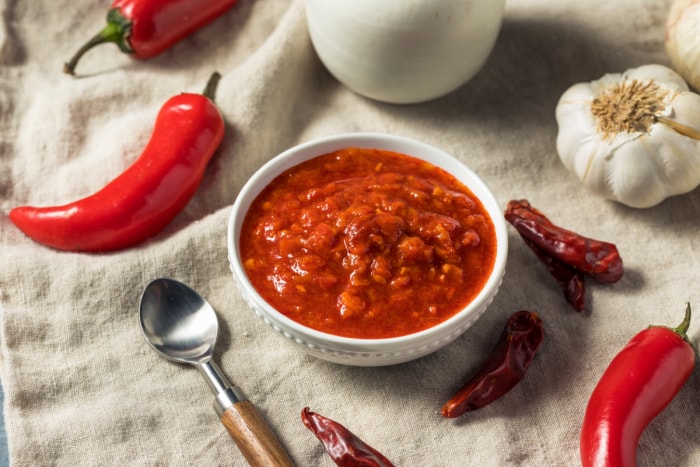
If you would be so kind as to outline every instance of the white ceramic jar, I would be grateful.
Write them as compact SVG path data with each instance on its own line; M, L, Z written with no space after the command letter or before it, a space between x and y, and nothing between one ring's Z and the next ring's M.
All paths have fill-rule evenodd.
M338 80L359 94L381 101L393 103L416 103L438 98L462 86L480 70L492 50L500 30L506 0L306 0L307 23L312 44L324 65Z

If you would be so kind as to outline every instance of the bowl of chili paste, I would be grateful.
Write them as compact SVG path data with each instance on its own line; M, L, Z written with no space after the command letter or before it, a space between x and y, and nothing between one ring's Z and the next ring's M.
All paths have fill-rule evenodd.
M508 247L506 226L497 201L480 178L456 158L432 146L406 137L371 133L352 133L323 138L300 144L274 157L249 179L235 201L228 224L228 251L230 267L238 289L258 316L285 339L314 356L338 363L362 366L390 365L416 359L443 347L465 332L485 311L499 289L505 269Z

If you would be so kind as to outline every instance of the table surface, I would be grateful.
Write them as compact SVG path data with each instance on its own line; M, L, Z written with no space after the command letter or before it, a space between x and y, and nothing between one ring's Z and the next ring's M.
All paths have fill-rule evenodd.
M562 93L574 84L650 63L669 64L663 43L665 19L672 0L507 0L500 36L482 70L466 84L443 98L417 105L384 105L353 93L324 68L309 40L303 0L241 0L224 16L150 60L125 56L113 44L97 47L84 56L73 78L60 71L69 55L105 24L105 2L90 0L37 0L30 2L0 2L0 320L0 367L10 462L15 465L247 465L212 410L212 395L197 370L160 359L145 343L136 319L140 293L155 277L172 277L198 290L216 309L221 327L215 358L225 375L244 390L301 467L334 465L299 416L304 407L340 422L398 465L424 465L429 467L577 465L581 421L594 386L615 354L637 333L651 324L677 325L688 301L700 311L700 237L700 190L676 196L651 209L632 209L592 194L558 159L555 109ZM268 159L292 146L320 137L355 131L391 133L423 141L452 154L481 177L504 209L510 199L527 199L558 225L618 245L625 265L625 276L615 285L587 281L587 311L576 314L566 302L557 283L513 229L509 227L509 257L501 289L483 316L454 342L421 359L391 367L362 368L337 365L309 356L269 327L252 312L236 288L228 266L226 230L232 204L244 184ZM34 243L15 228L5 214L19 204L48 205L71 201L95 192L134 162L148 141L158 111L167 99L182 92L199 93L214 70L222 74L215 100L226 121L226 135L189 204L162 232L137 247L107 254L60 252ZM491 351L509 315L522 308L539 312L546 337L523 380L500 400L457 419L442 419L439 408ZM696 370L671 403L645 430L637 450L639 466L669 465L683 467L700 466L700 373ZM700 316L694 317L689 335L697 343ZM418 45L405 53L422 52Z
M7 442L7 436L5 428L4 415L4 393L2 387L1 380L0 383L0 466L9 466L9 454Z

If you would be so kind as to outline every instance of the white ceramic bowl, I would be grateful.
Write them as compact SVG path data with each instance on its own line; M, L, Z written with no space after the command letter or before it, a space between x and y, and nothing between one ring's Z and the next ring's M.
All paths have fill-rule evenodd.
M323 64L339 81L358 93L376 100L401 104L422 102L442 96L460 87L479 71L492 51L502 24L506 0L306 0L306 13L309 35L314 48Z
M505 221L499 205L490 191L476 174L455 158L440 150L424 143L403 137L383 134L365 133L352 133L317 139L291 148L276 156L255 173L243 187L234 204L228 226L227 238L230 267L239 290L254 312L269 326L291 343L319 358L338 363L360 366L378 366L395 364L413 360L440 349L461 335L482 315L497 293L505 271L508 248L508 241ZM361 339L336 336L308 328L290 319L275 309L263 299L251 284L240 260L240 239L243 220L252 202L271 181L283 172L300 163L318 156L346 147L360 147L381 149L401 153L425 160L449 172L469 188L480 200L490 215L495 227L497 246L495 262L492 272L481 292L462 310L447 320L429 329L405 336L381 339Z

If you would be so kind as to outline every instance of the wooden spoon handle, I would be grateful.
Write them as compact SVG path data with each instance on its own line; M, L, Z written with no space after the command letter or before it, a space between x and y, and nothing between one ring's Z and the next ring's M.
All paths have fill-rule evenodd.
M256 467L260 466L281 467L294 467L293 462L268 425L250 401L242 401L234 404L225 411L221 417L221 421L250 465Z

